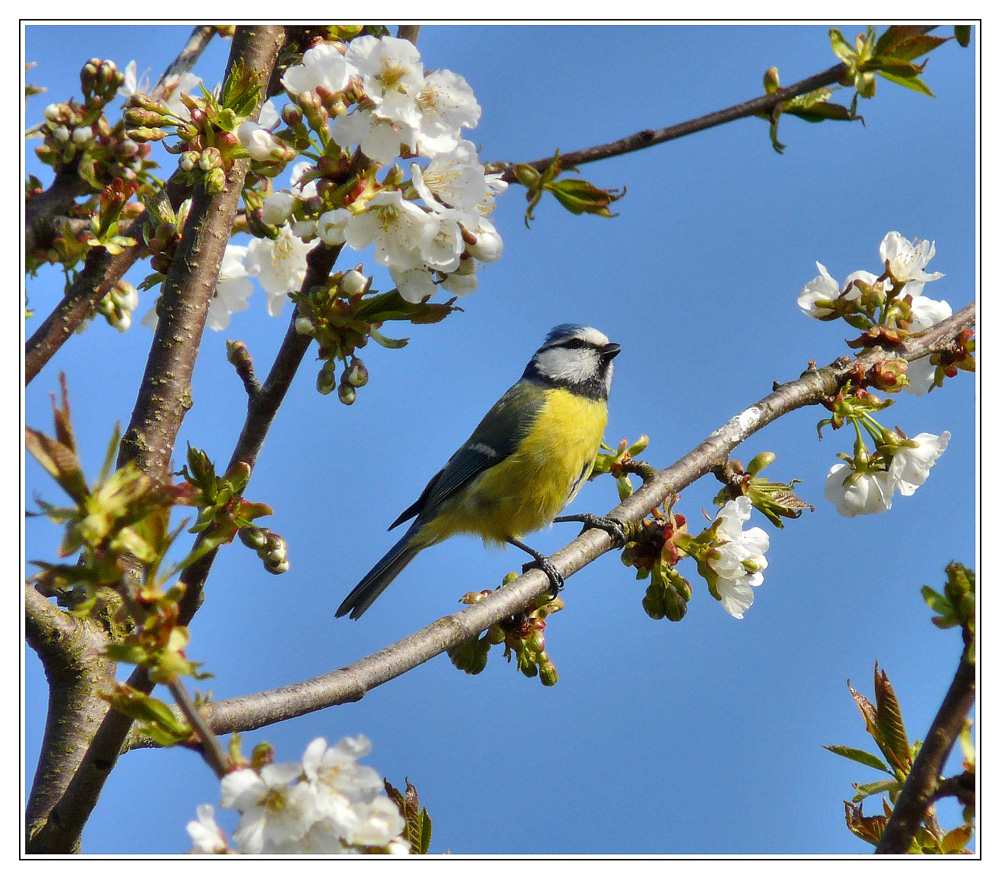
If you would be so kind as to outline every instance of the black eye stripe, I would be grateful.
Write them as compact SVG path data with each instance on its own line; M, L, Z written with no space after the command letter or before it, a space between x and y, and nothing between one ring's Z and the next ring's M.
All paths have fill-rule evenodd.
M541 349L543 351L557 349L571 349L596 348L593 344L583 339L575 338L557 342Z

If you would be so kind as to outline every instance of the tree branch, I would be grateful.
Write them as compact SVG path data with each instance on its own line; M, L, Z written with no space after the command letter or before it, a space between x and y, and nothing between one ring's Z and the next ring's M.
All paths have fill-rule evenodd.
M211 196L198 186L184 232L163 289L164 305L130 427L120 447L119 466L132 459L151 477L164 478L177 432L190 401L190 380L206 318L249 160L236 161L227 176L226 188L219 195ZM81 831L99 797L131 725L131 720L102 703L87 715L93 730L88 747L52 756L60 762L62 795L57 791L47 799L43 812L29 812L27 850L36 853L70 852L78 849ZM284 30L281 26L238 27L230 54L227 77L237 62L244 71L256 71L267 84L284 40ZM100 682L96 677L88 680L92 697Z
M226 469L227 472L238 463L244 463L253 469L270 427L312 340L309 336L298 333L295 328L297 309L293 309L290 322L283 341L265 382L256 392L248 397L248 410L241 433ZM180 624L185 625L191 620L201 603L203 587L218 551L215 548L182 572L180 579L186 590L180 606ZM301 287L302 292L326 282L343 246L329 246L321 242L309 252L307 259L307 271ZM200 543L200 536L194 547Z
M874 854L906 854L938 793L939 783L945 763L974 703L976 690L975 663L968 658L968 651L963 647L962 657L952 682L899 794Z
M158 312L160 316L131 422L121 441L118 466L133 460L143 472L160 479L166 474L178 431L190 405L191 379L212 297L249 166L249 157L232 162L222 192L211 196L202 185L195 188L191 208L163 287ZM238 60L243 70L256 72L265 87L285 37L283 27L239 28L234 39L226 77ZM259 103L252 116L255 120L260 109Z
M175 76L179 77L191 70L217 31L213 26L200 25L194 27L185 45L161 76L151 93L151 97L157 99L161 97L168 79Z
M42 662L49 688L48 708L44 735L26 810L26 838L28 842L48 823L59 825L67 819L58 806L77 768L72 755L85 753L108 706L99 696L99 689L113 681L115 667L102 653L107 640L97 623L75 619L57 608L30 585L25 586L25 639ZM68 847L72 852L78 848L78 839Z
M743 118L760 115L769 116L777 106L793 98L823 87L839 83L847 70L846 64L841 63L789 86L713 113L675 125L656 130L646 129L613 142L560 154L558 158L561 167L578 166L646 148ZM514 166L518 164L527 164L542 173L556 159L555 155L525 163L511 162L497 162L488 164L487 171L494 173L502 172L503 179L508 183L515 182ZM921 29L924 33L933 30L933 25Z
M550 588L546 574L534 569L463 611L445 617L394 644L341 669L302 682L259 693L210 703L202 711L213 731L219 734L251 730L338 704L360 700L369 690L410 670L526 607ZM675 464L657 471L629 498L608 514L624 522L639 522L666 499L726 461L732 450L755 432L789 412L816 403L833 394L856 372L858 364L868 367L888 357L914 360L947 347L958 334L975 323L975 303L888 353L879 347L855 359L843 358L822 369L810 369L798 379L776 387L772 393L731 419ZM552 564L566 578L613 548L609 535L600 529L589 529L551 557ZM152 742L137 736L129 740L128 748L153 746Z

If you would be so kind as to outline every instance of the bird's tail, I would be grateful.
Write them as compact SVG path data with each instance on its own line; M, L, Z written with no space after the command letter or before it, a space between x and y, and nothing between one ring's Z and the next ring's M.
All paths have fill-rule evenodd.
M344 600L334 615L340 617L350 613L351 619L358 619L424 547L414 539L418 530L415 522L402 537L359 583Z

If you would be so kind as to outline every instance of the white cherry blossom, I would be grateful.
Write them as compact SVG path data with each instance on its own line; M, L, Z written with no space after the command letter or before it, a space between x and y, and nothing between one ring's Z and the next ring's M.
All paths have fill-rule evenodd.
M356 72L334 44L320 43L304 53L300 64L287 69L281 80L289 94L293 96L306 91L313 91L320 87L332 94L343 91L349 83L351 76Z
M306 258L309 252L318 242L308 244L292 233L288 226L282 226L276 240L256 238L249 245L245 263L248 274L257 276L268 297L268 310L271 317L280 314L288 293L300 290L307 268Z
M946 431L939 436L929 433L921 433L909 440L917 446L902 446L894 453L889 470L889 476L896 490L905 496L910 496L925 482L936 461L946 449L950 440L950 432Z
M892 505L893 484L887 471L872 471L858 472L842 462L831 467L825 484L824 495L828 501L834 503L839 514L850 518L887 511Z
M879 247L880 258L896 282L908 284L907 292L916 295L919 291L910 287L909 282L929 282L943 277L942 272L928 273L924 270L936 251L934 243L916 239L911 243L899 233L894 231L885 236Z

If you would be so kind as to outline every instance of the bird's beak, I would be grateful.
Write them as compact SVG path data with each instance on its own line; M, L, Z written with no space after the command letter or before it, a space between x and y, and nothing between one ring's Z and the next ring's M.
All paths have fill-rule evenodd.
M602 360L609 362L620 353L620 345L616 343L608 343L600 349Z

